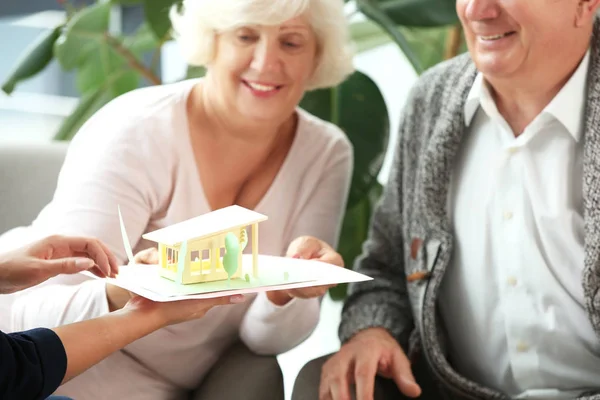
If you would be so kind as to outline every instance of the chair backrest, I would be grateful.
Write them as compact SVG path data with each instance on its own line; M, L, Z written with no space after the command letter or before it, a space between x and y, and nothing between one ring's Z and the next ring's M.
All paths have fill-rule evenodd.
M59 172L63 164L68 144L67 142L52 142L48 143L6 143L0 144L0 234L14 227L31 224L43 207L51 201L55 190Z

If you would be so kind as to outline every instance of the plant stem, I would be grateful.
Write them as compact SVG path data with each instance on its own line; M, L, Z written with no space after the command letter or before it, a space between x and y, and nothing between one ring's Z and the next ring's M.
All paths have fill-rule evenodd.
M458 54L460 47L462 39L462 28L460 24L456 24L450 31L448 35L445 50L444 59L449 59L454 57Z
M161 81L153 72L140 62L137 59L131 52L127 49L115 38L109 34L105 32L104 37L107 42L112 48L126 59L130 67L137 71L149 81L155 85L160 85Z

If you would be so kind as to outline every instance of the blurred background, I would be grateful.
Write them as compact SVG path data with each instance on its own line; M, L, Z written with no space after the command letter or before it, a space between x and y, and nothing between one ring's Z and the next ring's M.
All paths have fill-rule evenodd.
M86 119L112 99L135 88L202 76L203 69L186 65L172 39L167 10L179 0L26 0L5 0L0 3L0 86L0 148L16 144L38 148L60 142L66 145ZM410 89L423 71L466 50L462 34L455 11L455 0L351 0L344 5L356 49L355 64L357 72L339 87L307 93L301 104L303 108L340 126L355 146L355 167L350 196L339 249L349 268L359 253L367 232L370 216L387 178L401 112ZM337 331L340 312L346 289L343 285L331 291L323 303L321 322L312 336L300 346L278 357L284 373L288 396L296 375L305 362L338 349ZM51 190L37 197L28 215L16 215L10 208L21 199L5 202L0 214L0 233L18 223L29 223L37 208L50 200ZM0 181L20 182L11 175L20 173L4 164L0 173ZM4 201L11 187L2 182ZM52 174L45 184L50 188L56 183Z

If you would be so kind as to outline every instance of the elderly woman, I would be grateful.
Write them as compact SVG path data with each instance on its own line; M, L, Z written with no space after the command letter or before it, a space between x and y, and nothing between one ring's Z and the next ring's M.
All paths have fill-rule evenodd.
M53 233L85 235L101 239L122 263L125 259L116 207L120 206L135 252L151 247L141 239L142 234L234 203L270 216L261 227L261 254L295 256L299 245L305 257L326 259L336 245L349 188L353 159L351 145L340 129L297 108L306 90L337 85L352 72L352 60L341 0L232 0L207 1L189 0L171 16L183 53L190 64L207 66L205 78L133 91L109 103L86 123L71 144L52 202L44 208L32 225L12 232L30 238ZM202 319L163 329L129 346L62 387L57 393L80 399L182 399L199 384L223 352L239 339L255 353L273 355L289 350L305 339L316 326L319 315L319 297L324 290L305 289L292 292L282 291L256 295L243 304L214 308ZM98 281L75 281L62 278L19 297L13 306L12 328L21 330L40 325L50 327L99 316L122 306L129 295ZM310 248L311 238L319 239L331 246ZM271 394L267 389L261 397L267 400Z

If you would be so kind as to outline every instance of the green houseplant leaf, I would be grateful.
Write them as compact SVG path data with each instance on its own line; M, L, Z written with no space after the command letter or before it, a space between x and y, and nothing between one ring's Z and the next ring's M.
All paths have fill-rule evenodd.
M368 194L377 181L377 176L382 165L389 136L389 118L385 102L376 84L366 75L357 71L336 88L315 90L306 94L300 104L302 108L323 119L332 122L337 125L345 132L355 149L355 162L350 194L348 202L348 208L352 207Z
M145 18L155 35L159 40L163 40L169 32L172 26L169 17L169 11L173 5L180 3L180 0L143 0L143 3Z
M367 76L360 72L356 72L336 88L322 89L308 92L301 101L300 106L318 117L336 124L346 133L354 148L354 165L352 181L338 249L344 260L346 267L351 268L355 258L360 252L362 244L366 238L373 205L378 197L380 186L377 180L385 155L389 137L389 117L384 99L376 84ZM330 291L332 298L339 299L345 296L345 285L340 285Z
M70 19L62 33L55 44L54 51L55 56L61 65L65 70L71 70L83 63L89 54L97 49L104 36L108 29L110 13L110 3L105 2L101 3L97 3L78 12Z
M382 10L396 25L410 27L436 27L457 24L458 18L455 7L456 0L356 0L359 8L366 3L371 3Z
M54 29L43 32L25 51L21 59L17 61L16 65L8 75L1 88L6 94L11 94L18 82L25 80L35 75L40 72L49 64L53 57L53 47L60 34L62 25Z
M451 28L457 23L458 19L455 9L455 0L356 0L358 9L366 16L377 24L395 41L415 70L419 74L429 67L443 60L445 47L447 42L447 36Z

